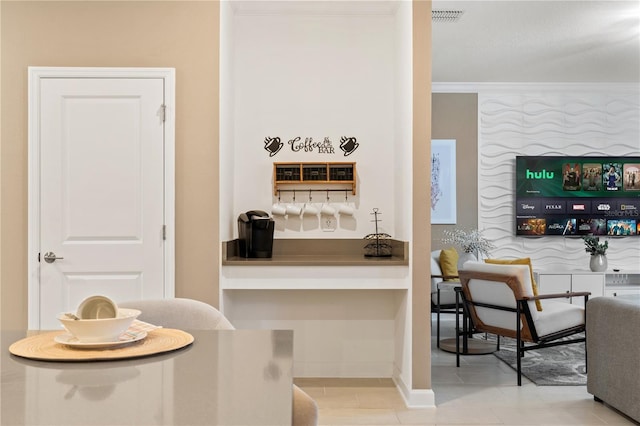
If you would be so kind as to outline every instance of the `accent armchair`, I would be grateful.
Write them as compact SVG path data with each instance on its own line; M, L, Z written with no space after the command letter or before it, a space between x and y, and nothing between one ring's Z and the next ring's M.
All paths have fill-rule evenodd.
M585 335L575 335L585 332L585 309L580 306L552 300L564 298L584 297L585 307L590 292L579 292L533 296L530 270L528 265L503 265L478 262L467 262L463 270L459 271L462 288L461 293L464 311L471 321L473 332L483 332L515 339L518 350L517 363L517 385L521 386L521 357L530 350L575 343L585 342ZM535 300L542 301L542 312L536 309ZM570 339L562 339L568 336L574 336ZM460 352L456 350L458 361Z
M456 297L454 287L461 285L457 275L444 275L440 263L440 257L442 250L436 250L431 252L430 260L431 262L431 311L437 313L436 322L436 341L437 347L440 347L440 313L456 313Z
M440 263L440 255L443 250L436 250L431 252L430 260L431 264L431 303L433 312L437 312L439 307L452 309L455 305L455 291L440 291L440 300L438 300L438 284L442 282L447 278L459 283L458 276L456 275L444 275Z

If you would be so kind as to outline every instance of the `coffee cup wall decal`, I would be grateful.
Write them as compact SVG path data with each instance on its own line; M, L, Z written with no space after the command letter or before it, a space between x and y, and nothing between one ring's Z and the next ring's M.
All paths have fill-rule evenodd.
M266 137L264 143L265 144L264 149L268 151L269 152L269 156L272 157L278 153L284 144L281 141L279 137Z
M359 145L357 142L355 137L349 137L343 136L340 140L340 149L344 152L344 156L347 156L354 152L358 147Z

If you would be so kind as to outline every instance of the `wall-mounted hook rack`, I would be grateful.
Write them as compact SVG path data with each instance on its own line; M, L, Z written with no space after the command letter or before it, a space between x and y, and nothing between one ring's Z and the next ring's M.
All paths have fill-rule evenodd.
M309 194L309 199L311 199L312 192L320 192L327 193L327 198L330 192L345 192L345 200L348 200L346 194L350 190L340 189L314 188L316 189L311 189L307 190ZM296 192L300 192L300 190L292 189L285 189L279 188L275 190L275 195L280 199L281 193L293 193L294 195L293 201L295 197Z
M287 162L285 163L274 163L273 179L274 185L274 195L281 191L285 191L290 192L295 190L281 189L282 185L337 185L348 186L351 190L352 194L356 195L356 162L347 162L309 163ZM335 189L333 188L328 191L346 191L345 189ZM324 188L317 191L325 191L328 190ZM308 189L311 191L316 191L316 189Z

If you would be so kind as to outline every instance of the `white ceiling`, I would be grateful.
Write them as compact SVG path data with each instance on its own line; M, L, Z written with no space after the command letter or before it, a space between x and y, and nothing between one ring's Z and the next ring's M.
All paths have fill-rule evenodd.
M539 1L445 1L433 0L432 9L464 9L462 17L455 23L433 23L433 82L640 82L640 1L586 1L582 0L566 1L553 0Z
M640 0L497 0L432 0L432 10L451 9L465 10L463 16L455 23L433 23L432 78L434 82L614 82L627 82L640 83ZM258 0L248 1L233 0L230 2L236 14L310 14L327 15L394 14L400 2L410 0L279 0Z

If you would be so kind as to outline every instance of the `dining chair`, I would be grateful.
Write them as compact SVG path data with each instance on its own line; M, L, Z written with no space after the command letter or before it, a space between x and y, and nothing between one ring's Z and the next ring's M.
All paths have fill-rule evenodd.
M167 299L141 300L134 301L119 302L118 307L122 308L139 309L141 313L138 319L153 324L165 327L189 330L231 330L236 329L225 316L213 306L193 299L179 298ZM297 386L293 384L293 397L292 426L316 426L318 421L318 408L316 402L305 392Z
M138 319L149 323L166 327L188 330L229 330L235 328L222 313L212 306L206 303L192 299L178 298L168 299L140 300L117 303L119 308L124 308L139 309L141 313Z
M552 299L564 299L578 296L583 297L586 305L590 292L570 292L558 294L546 294L534 296L531 281L529 265L505 264L492 264L481 262L467 262L459 274L462 287L461 292L464 314L469 316L472 326L473 332L482 332L516 339L517 385L521 386L521 359L526 351L561 345L576 343L584 343L586 339L585 308L576 304L565 303ZM538 311L535 303L536 299L542 301L542 310ZM460 353L456 350L458 361ZM465 340L467 335L463 333Z

